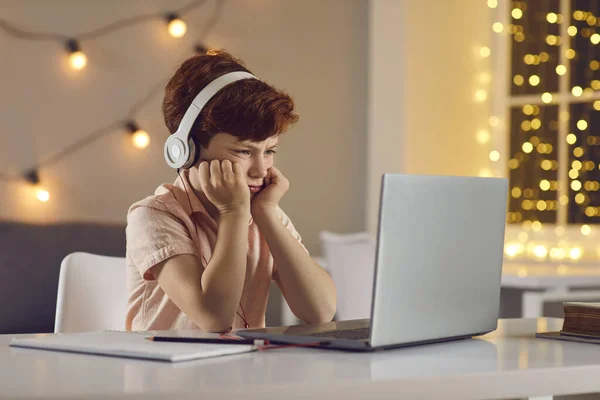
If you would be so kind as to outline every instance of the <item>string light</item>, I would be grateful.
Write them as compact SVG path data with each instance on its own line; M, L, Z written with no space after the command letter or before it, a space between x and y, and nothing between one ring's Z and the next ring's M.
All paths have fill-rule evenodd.
M42 202L46 202L49 200L50 196L49 192L40 186L40 180L39 175L37 170L30 170L24 174L24 179L32 185L36 187L36 191L35 191L37 199Z
M540 79L539 76L535 75L533 75L529 77L529 82L531 86L536 86L540 83Z
M556 68L556 73L559 75L563 75L565 74L567 70L566 66L562 65L558 65Z
M490 49L488 47L484 46L485 47L481 47L479 51L480 56L484 58L487 58L491 53Z
M481 89L480 89L476 91L475 96L475 100L478 102L482 102L486 100L487 98L487 93L485 90Z
M477 142L481 144L485 144L489 142L490 138L490 133L486 130L479 130L476 136L476 138Z
M600 34L595 33L590 37L590 41L595 45L600 43Z
M494 150L489 153L489 158L492 162L496 162L499 161L500 157L500 153L498 151Z
M522 150L526 153L531 153L533 151L533 147L532 143L528 142L526 142L522 144Z
M87 59L86 55L82 52L78 42L74 39L71 39L66 42L66 47L69 54L69 60L72 67L76 70L80 70L84 68L87 63Z
M502 23L498 22L495 22L492 27L493 31L497 33L501 33L503 31L504 27Z
M521 19L523 15L523 11L521 9L517 8L516 8L511 11L511 16L515 19Z
M491 177L492 175L491 171L487 168L483 168L479 170L478 176L483 177Z
M134 16L119 20L97 29L75 35L71 37L58 33L42 33L26 31L0 18L0 30L13 37L24 40L33 41L58 41L64 43L69 55L69 61L74 69L83 69L87 63L87 58L81 50L79 40L91 40L131 25L159 18L168 20L170 33L183 36L186 29L185 24L179 17L206 3L206 0L193 0L186 5L169 14L161 13L148 14L140 16ZM164 89L164 77L159 82L151 88L147 94L130 108L124 121L120 119L86 135L81 135L79 139L64 149L40 161L35 165L29 168L27 173L17 175L0 172L0 180L9 181L14 181L22 179L38 187L36 193L39 200L45 202L49 200L51 194L39 185L38 168L55 163L74 152L88 145L99 138L116 130L124 125L131 135L134 146L141 148L147 147L150 142L150 137L147 132L139 129L134 121L134 116L158 94ZM223 10L224 0L219 0L212 15L203 30L202 38L206 37L216 25L221 16ZM195 53L208 53L208 47L200 40L192 47ZM189 51L180 57L181 61L189 56Z
M580 86L576 86L572 88L572 94L577 97L579 97L583 94L583 90Z
M541 97L543 102L546 103L551 103L553 98L552 94L547 92L544 92Z
M577 34L577 27L573 26L569 26L567 29L568 36L569 35L573 37Z
M487 3L488 7L494 9L492 8L496 8L498 4L497 0L488 0Z
M524 79L523 76L519 75L515 75L513 79L513 83L514 81L515 85L520 86L524 83Z
M553 13L548 13L547 16L547 21L550 23L556 23L558 21L558 17L557 14Z
M150 137L146 131L140 129L137 124L133 121L128 121L125 126L132 136L132 141L135 147L142 149L147 147L150 141Z
M184 21L180 19L176 13L169 13L166 17L168 25L168 30L171 36L177 38L184 36L187 30L187 26Z

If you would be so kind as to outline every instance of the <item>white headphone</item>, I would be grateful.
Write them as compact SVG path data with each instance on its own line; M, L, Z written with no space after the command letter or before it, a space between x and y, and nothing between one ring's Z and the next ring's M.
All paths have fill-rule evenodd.
M245 79L259 79L248 72L238 71L225 74L217 78L207 85L195 98L190 106L185 113L176 132L168 137L164 147L164 153L165 159L169 166L176 169L182 168L186 169L192 167L195 160L196 145L190 135L191 128L203 108L216 93L231 83Z

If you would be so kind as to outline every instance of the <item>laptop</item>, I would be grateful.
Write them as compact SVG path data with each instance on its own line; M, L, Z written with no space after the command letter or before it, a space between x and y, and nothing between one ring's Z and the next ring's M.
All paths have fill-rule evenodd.
M368 351L454 340L477 336L496 330L498 317L508 189L508 178L496 178L392 174L383 174L379 204L379 213L370 319L238 330L236 334L245 338L267 339L274 343L295 344L342 350Z

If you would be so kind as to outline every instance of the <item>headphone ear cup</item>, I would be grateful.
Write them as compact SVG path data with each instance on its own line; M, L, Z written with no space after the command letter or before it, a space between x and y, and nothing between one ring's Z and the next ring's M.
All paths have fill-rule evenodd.
M188 145L190 150L190 154L194 154L191 162L188 168L190 168L195 165L199 161L200 151L200 146L196 146L195 142L191 137L188 142Z

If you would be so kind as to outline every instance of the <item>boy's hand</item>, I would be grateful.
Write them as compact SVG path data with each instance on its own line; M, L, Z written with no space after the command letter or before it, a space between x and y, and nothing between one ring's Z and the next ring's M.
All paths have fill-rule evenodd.
M267 176L265 178L265 188L260 191L252 200L251 203L252 211L272 208L272 209L276 208L282 198L289 188L289 182L285 176L275 167L271 167L267 172Z
M233 163L228 160L212 160L210 163L206 161L201 162L199 169L200 185L202 190L207 197L216 207L221 215L234 212L245 211L250 212L250 193L244 175L242 168L238 163Z

